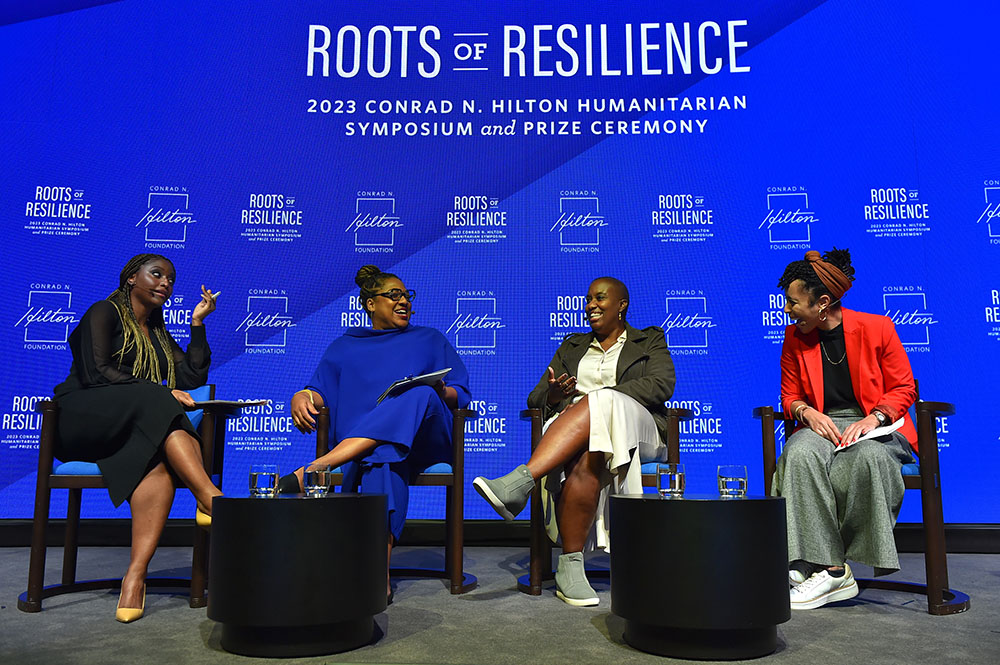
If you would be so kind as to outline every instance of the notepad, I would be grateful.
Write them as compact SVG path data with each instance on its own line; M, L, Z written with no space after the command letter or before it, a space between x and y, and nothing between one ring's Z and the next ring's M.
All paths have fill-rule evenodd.
M213 399L211 400L195 401L193 409L200 409L209 406L221 406L235 408L264 405L271 401L266 399L253 401L246 401L224 400Z
M424 385L433 386L445 377L451 371L451 367L433 372L416 376L408 376L394 382L386 389L378 399L376 403L379 403L389 396L393 396L399 394L412 387L418 385Z

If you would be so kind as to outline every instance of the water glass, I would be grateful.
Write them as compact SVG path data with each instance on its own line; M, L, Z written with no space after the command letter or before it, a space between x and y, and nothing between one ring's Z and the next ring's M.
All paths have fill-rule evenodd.
M685 473L683 464L671 463L661 463L657 465L657 486L659 494L661 498L679 498L683 496L685 487Z
M276 496L277 492L278 476L278 469L277 465L271 464L252 464L249 479L249 492L251 497L270 498Z
M306 467L303 474L303 487L306 494L311 497L318 497L325 496L329 490L332 483L332 471L330 466L326 465L317 464Z
M720 465L718 468L718 481L719 493L721 498L740 498L746 496L747 488L748 484L746 467L743 465Z

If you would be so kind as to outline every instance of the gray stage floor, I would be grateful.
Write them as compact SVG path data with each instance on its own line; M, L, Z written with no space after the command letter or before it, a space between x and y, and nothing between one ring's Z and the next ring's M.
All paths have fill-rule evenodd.
M611 663L618 665L672 661L636 651L622 641L623 622L610 613L609 586L596 583L602 603L596 608L571 608L555 598L550 590L538 598L516 593L514 573L526 565L526 550L511 548L467 548L467 568L479 577L480 587L465 595L451 596L439 580L398 580L394 604L375 619L384 636L375 643L346 654L282 662L429 663ZM864 590L857 599L813 611L793 613L792 620L779 627L779 651L756 663L825 663L992 664L1000 662L1000 555L954 555L949 558L952 586L972 595L972 610L949 618L928 616L923 598L906 594ZM145 618L124 626L113 619L117 596L110 592L78 593L48 600L42 613L26 614L16 610L16 596L25 589L28 555L26 548L0 548L0 663L228 663L261 661L225 653L219 645L220 627L206 617L205 609L188 609L186 596L172 593L149 594ZM128 553L124 548L81 549L80 578L112 576L124 570ZM166 548L159 550L151 570L162 575L188 573L190 549ZM393 560L401 566L441 562L440 549L400 548ZM923 581L922 556L906 554L898 578ZM48 582L56 581L61 548L50 549ZM317 575L324 574L321 562L317 562Z

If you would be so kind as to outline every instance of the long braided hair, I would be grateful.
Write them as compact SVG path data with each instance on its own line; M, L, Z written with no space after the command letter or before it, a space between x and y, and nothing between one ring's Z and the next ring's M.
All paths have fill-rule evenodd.
M134 275L147 263L153 260L162 260L173 265L166 257L156 254L147 253L134 256L126 264L120 274L119 287L109 295L106 299L114 304L121 320L123 331L123 344L121 349L114 354L118 358L119 369L126 354L134 349L135 355L131 373L138 378L145 378L160 385L163 381L154 346L150 338L143 333L132 307L130 295L133 287L128 280ZM149 332L155 336L168 361L166 384L171 390L176 386L175 368L172 359L172 338L166 329L161 306L151 311L148 321Z

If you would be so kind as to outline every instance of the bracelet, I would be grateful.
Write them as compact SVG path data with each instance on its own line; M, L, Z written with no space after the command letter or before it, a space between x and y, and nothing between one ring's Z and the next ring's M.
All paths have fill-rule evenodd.
M308 389L303 389L298 391L294 394L304 393L308 394L310 401L310 402L314 407L315 405L314 397L312 391Z
M793 415L795 419L801 422L800 414L803 409L811 408L810 405L804 403L797 407L794 412Z

